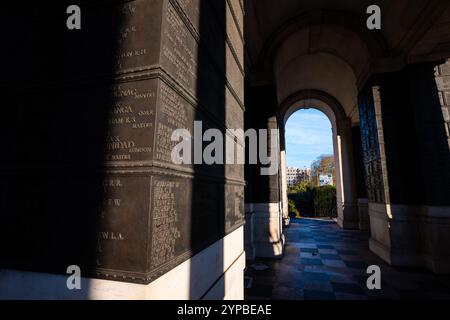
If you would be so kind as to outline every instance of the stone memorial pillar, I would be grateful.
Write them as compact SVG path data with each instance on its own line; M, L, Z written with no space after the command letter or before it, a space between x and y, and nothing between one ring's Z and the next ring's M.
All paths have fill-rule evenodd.
M359 123L357 125L353 125L352 128L353 153L355 174L356 180L356 188L357 200L359 223L359 230L370 230L370 223L368 209L368 204L366 184L362 149L361 138L361 129Z
M449 76L448 65L441 62L411 65L399 72L375 76L362 95L360 101L360 110L364 160L368 186L371 235L370 246L372 250L385 260L394 265L405 266L425 266L436 273L449 273L450 252L445 249L448 242L450 209L449 204L450 156L447 105L446 95L449 90L448 81Z
M280 167L279 150L280 139L279 134L275 137L267 137L267 142L268 150L263 150L264 153L269 152L269 154L277 153L278 168L275 172L269 175L264 175L261 170L263 166L261 164L253 165L247 164L246 175L247 183L250 188L247 193L246 202L252 209L251 230L252 234L251 237L255 257L277 258L281 258L284 250L283 222L281 196L279 172ZM257 130L274 130L278 129L278 123L275 114L277 102L276 93L273 87L251 87L246 90L246 128L253 128ZM277 139L277 146L276 151L272 149L271 139ZM259 141L261 144L261 135Z
M336 130L336 134L333 134L335 159L338 159L336 166L337 181L340 179L341 183L337 185L337 195L338 217L337 221L339 226L345 229L357 229L359 225L356 188L356 179L354 165L351 124L351 121L348 117L347 119L337 120L336 127L332 130Z
M194 121L201 121L203 129L215 128L225 134L226 129L243 129L243 9L241 1L171 0L135 0L114 2L94 1L81 3L82 27L77 31L65 29L65 7L36 7L20 28L23 38L19 53L9 61L12 65L19 63L28 71L1 88L15 97L10 130L18 130L9 149L9 157L2 160L1 196L2 200L0 297L41 298L85 298L90 299L117 298L154 299L243 298L243 274L245 255L243 247L244 195L243 164L175 164L170 156L177 141L171 140L174 130L185 129L193 135L195 157L202 158L202 132L194 132ZM79 265L83 278L81 291L69 291L66 286L66 270L69 265ZM228 136L238 144L244 143L228 132Z
M288 196L287 173L287 161L285 137L285 132L284 128L280 128L280 165L279 172L280 184L281 204L283 220L283 225L286 227L290 225L289 207Z

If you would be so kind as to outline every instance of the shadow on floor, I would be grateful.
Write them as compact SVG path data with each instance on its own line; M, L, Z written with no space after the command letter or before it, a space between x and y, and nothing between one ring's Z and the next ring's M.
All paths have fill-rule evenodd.
M285 255L282 260L276 260L258 259L255 264L247 266L246 275L250 287L245 290L246 300L357 300L380 299L386 300L409 299L450 299L450 277L435 275L425 271L420 271L400 269L389 266L371 252L368 247L368 232L341 230L335 222L327 221L301 219L292 221L291 226L285 230L287 241ZM373 291L367 289L366 283L368 276L366 272L369 265L377 265L381 267L382 289Z

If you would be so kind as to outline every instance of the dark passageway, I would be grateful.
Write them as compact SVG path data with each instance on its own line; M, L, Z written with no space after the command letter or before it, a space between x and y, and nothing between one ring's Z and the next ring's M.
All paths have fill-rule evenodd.
M268 269L257 271L251 266L247 266L246 275L251 278L251 288L247 288L245 293L248 300L258 299L301 300L351 300L384 299L450 299L450 277L434 275L426 271L395 268L388 265L368 250L368 232L342 230L333 222L301 219L293 221L292 225L285 231L287 242L284 258L280 260L257 260L256 268L265 265ZM382 290L368 291L366 283L369 276L366 272L369 265L377 265L381 267L381 280Z
M4 65L0 87L3 104L0 161L0 299L43 299L236 300L260 298L289 299L365 299L450 298L450 2L446 0L302 0L63 0L55 4L35 2L27 6L20 0L0 13L0 27L3 31L0 58ZM316 155L308 161L291 164L289 150L290 128L285 124L295 112L315 109L327 116L326 125L310 118L305 123L328 131L329 149L320 151L320 133L297 133L293 139L306 141ZM368 266L381 266L382 291L367 289ZM310 220L306 218L329 217L337 222ZM306 148L298 145L294 150L307 154Z

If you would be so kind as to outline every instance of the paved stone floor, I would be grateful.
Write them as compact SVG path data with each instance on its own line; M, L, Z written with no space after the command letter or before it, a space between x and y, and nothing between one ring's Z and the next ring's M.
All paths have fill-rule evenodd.
M409 270L394 268L389 266L368 250L368 233L359 231L348 231L340 229L334 222L302 219L293 221L290 227L285 230L287 241L285 255L282 260L257 260L256 265L246 267L246 283L250 283L250 288L245 289L246 299L251 300L261 299L300 300L356 300L379 299L450 299L450 276L438 276L422 270ZM366 282L368 277L365 271L369 265L379 265L382 273L382 289L374 291L367 290ZM257 266L269 267L265 270L256 271Z

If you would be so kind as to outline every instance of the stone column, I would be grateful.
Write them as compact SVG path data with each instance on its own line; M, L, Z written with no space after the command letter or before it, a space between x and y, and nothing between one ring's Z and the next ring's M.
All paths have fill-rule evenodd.
M370 230L370 221L368 211L368 202L366 186L365 177L363 158L361 140L361 131L359 123L352 126L353 153L354 161L355 174L356 178L357 200L359 220L359 230Z
M289 226L290 222L289 212L288 195L287 174L286 169L287 171L287 166L285 136L285 132L284 128L280 128L280 168L279 172L280 172L279 176L280 180L281 203L283 219L283 224L285 227Z
M361 130L363 134L363 148L368 187L371 233L370 248L385 260L394 265L405 266L426 266L434 272L445 273L450 272L450 252L448 248L450 229L450 169L447 94L450 88L447 84L450 78L449 65L428 63L408 66L404 70L394 73L375 76L360 98Z
M427 267L437 273L450 273L450 214L450 59L445 62L427 63L414 65L407 69L410 82L410 91L412 95L412 102L417 143L419 170L423 185L421 189L423 195L418 212L418 224L422 235L421 244L421 254Z
M82 30L67 30L61 20L66 8L56 5L39 4L26 11L18 32L23 40L16 43L18 54L8 63L22 67L20 82L10 81L16 96L8 126L17 127L15 139L0 161L3 169L0 179L0 261L0 298L101 299L115 298L155 299L243 298L243 272L245 261L243 248L244 192L243 165L201 164L202 150L195 152L200 164L173 162L172 151L179 142L172 139L175 130L184 130L194 135L194 121L202 121L204 129L242 129L244 106L243 6L240 1L208 1L133 0L129 1L101 1L95 4L82 6ZM82 290L69 291L65 285L68 265L79 265L83 278ZM194 144L202 146L202 132L198 132ZM230 133L232 141L238 138Z
M264 176L260 174L256 176L255 182L260 186L256 198L257 201L253 203L254 212L252 217L253 235L253 244L256 257L275 258L281 258L283 254L285 242L283 232L283 224L282 207L280 195L280 180L278 170L276 174L268 176ZM267 120L267 129L277 129L277 120L274 116ZM279 149L274 150L270 149L269 152L279 153Z
M256 258L255 253L253 242L253 217L254 211L253 204L251 203L246 203L245 206L245 217L244 240L244 247L248 264L251 264L254 260Z
M351 121L350 119L344 119L336 122L336 134L333 134L335 142L334 149L335 155L335 159L337 159L336 168L337 179L342 183L338 183L337 191L338 207L338 223L340 227L347 229L357 229L359 225L356 188L355 168L354 166L352 140Z
M254 209L252 211L251 228L254 253L256 257L277 258L281 258L284 250L284 237L282 232L283 222L280 192L280 186L279 169L272 175L262 175L261 170L262 166L260 164L254 165L246 164L247 191L246 198L246 204ZM248 87L246 90L246 110L245 115L246 129L269 129L278 129L278 123L275 114L275 110L277 105L276 92L274 86L265 86L263 87ZM279 135L277 135L278 145L277 150L269 150L269 153L276 152L279 154ZM272 145L268 143L269 148Z

